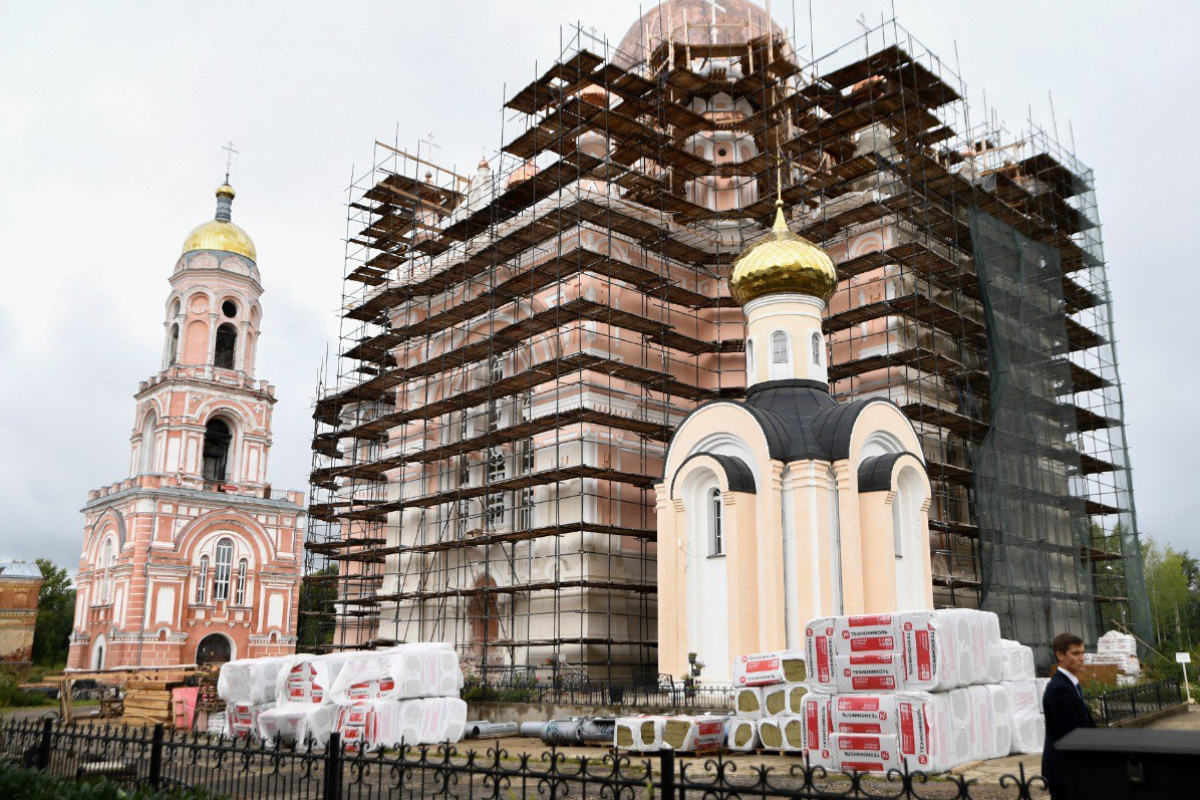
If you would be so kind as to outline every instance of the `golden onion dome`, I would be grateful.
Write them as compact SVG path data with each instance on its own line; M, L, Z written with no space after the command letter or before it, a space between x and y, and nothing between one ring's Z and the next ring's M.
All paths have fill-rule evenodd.
M216 218L200 224L189 233L183 245L182 252L186 253L199 250L210 250L236 253L256 262L256 248L250 236L242 229L231 222L231 207L235 192L228 183L224 183L216 190L217 204Z
M784 217L782 201L777 201L775 222L768 236L745 251L734 264L730 277L731 293L736 302L743 306L756 298L776 293L798 293L817 297L826 303L832 296L838 284L837 272L831 258L818 246L791 232Z

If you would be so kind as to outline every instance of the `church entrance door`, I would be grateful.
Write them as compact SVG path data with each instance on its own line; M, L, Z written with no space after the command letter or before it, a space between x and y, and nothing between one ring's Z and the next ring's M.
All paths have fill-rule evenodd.
M202 639L197 649L196 660L197 665L216 664L222 664L231 660L231 644L229 639L223 635L213 633Z

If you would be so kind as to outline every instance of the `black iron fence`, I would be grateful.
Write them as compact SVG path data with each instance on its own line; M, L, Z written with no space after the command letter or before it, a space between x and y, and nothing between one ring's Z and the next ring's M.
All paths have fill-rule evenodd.
M1097 725L1109 726L1154 713L1186 702L1180 680L1170 679L1150 683L1146 683L1113 690L1087 698Z
M15 722L0 731L0 756L65 777L103 776L120 782L163 788L182 785L202 788L220 797L293 800L619 800L762 800L769 797L790 800L873 797L966 800L973 798L1031 798L1033 790L1046 788L1041 778L1026 776L1023 767L994 785L980 786L960 777L934 781L921 774L895 770L886 775L841 774L814 767L798 756L774 768L716 756L685 758L673 752L585 757L554 749L540 754L512 754L498 747L479 752L452 747L410 747L369 754L344 752L335 733L328 748L278 747L154 728L68 727L53 722Z

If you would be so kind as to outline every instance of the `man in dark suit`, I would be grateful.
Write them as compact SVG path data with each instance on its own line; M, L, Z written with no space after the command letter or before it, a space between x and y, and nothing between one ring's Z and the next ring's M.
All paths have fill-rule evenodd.
M1043 707L1045 722L1045 741L1043 750L1042 775L1048 784L1051 800L1061 800L1066 797L1060 757L1054 743L1076 728L1096 728L1090 712L1083 698L1083 692L1076 674L1084 664L1084 643L1080 637L1072 633L1061 633L1053 640L1053 649L1058 668L1049 681L1043 697Z

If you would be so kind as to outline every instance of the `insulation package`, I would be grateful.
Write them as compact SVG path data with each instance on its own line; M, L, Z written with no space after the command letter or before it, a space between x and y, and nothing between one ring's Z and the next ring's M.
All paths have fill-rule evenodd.
M295 656L243 659L228 662L222 665L218 677L217 692L219 698L229 703L259 705L277 702L277 686L280 672Z
M1033 680L1036 676L1034 655L1031 648L1016 641L1001 639L1002 653L1002 682Z
M796 650L792 651L781 651L741 656L733 662L733 683L735 687L752 686L763 686L781 683L799 683L806 679L805 651Z
M1003 684L989 684L984 687L989 694L991 702L992 724L992 748L990 758L1000 758L1010 754L1012 746L1012 706L1008 691Z
M834 764L831 747L832 723L832 706L833 698L829 695L812 693L805 696L802 701L802 714L805 748L811 764L832 768Z
M835 658L836 688L839 693L879 693L896 691L902 687L904 676L903 658L897 653L860 653L852 655L840 655Z
M275 702L258 704L227 702L225 712L226 723L225 734L232 738L258 738L258 720L262 712L275 707Z
M945 691L958 686L957 659L949 650L953 642L952 632L945 634L937 612L912 612L901 615L901 642L905 670L904 687L905 691L921 691L926 692Z
M379 699L338 707L336 727L348 749L354 752L361 748L365 751L404 745L434 745L461 741L465 732L467 708L465 701L455 698L423 698L402 701Z
M834 618L834 630L838 655L851 655L859 653L899 652L899 616L890 614L874 615L842 616Z
M743 687L734 690L734 711L737 716L744 719L755 720L761 719L763 715L763 690L758 687Z
M758 730L758 736L764 749L793 753L799 753L804 751L804 727L802 718L793 716L778 716L765 718L757 722Z
M897 743L900 756L909 770L930 773L944 772L970 759L965 739L960 741L961 751L955 752L955 727L949 693L906 692L896 695L897 725Z
M259 735L265 743L295 744L302 745L309 742L319 746L326 745L334 725L335 709L328 705L308 703L283 703L262 712L258 717Z
M651 715L638 715L640 716L618 718L614 729L615 744L618 749L642 752L651 752L663 749L663 738L667 717Z
M897 717L896 694L869 694L857 695L835 695L832 705L832 724L834 732L849 733L897 734Z
M319 656L307 655L298 655L286 658L281 668L277 688L276 702L281 705L289 703L314 703L319 704L332 702L329 691L344 665L358 658L362 657L362 653L333 653Z
M759 745L759 740L757 726L755 721L738 718L730 718L727 722L725 728L726 746L731 750L742 752L748 752L757 749Z
M1023 681L1007 682L1002 684L1008 693L1011 711L1010 719L1012 739L1010 751L1015 754L1031 754L1041 752L1044 745L1045 729L1041 706L1042 691L1036 679Z
M836 692L836 662L837 649L834 633L835 618L818 618L809 622L805 629L805 654L807 670L807 680L811 689L818 692L831 693Z
M803 712L801 707L803 698L808 693L808 687L802 683L782 683L762 688L762 703L765 716L799 715Z
M898 737L893 734L849 734L835 733L831 736L832 750L836 769L843 772L884 772L901 767L898 745Z
M429 697L456 697L463 686L463 677L457 653L447 644L412 644L360 655L344 663L338 671L329 689L329 694L335 703L344 704L376 699L402 700Z
M719 750L724 745L726 725L728 718L724 716L707 715L694 717L684 715L667 717L663 728L662 741L665 748L678 751L692 751L701 752Z

